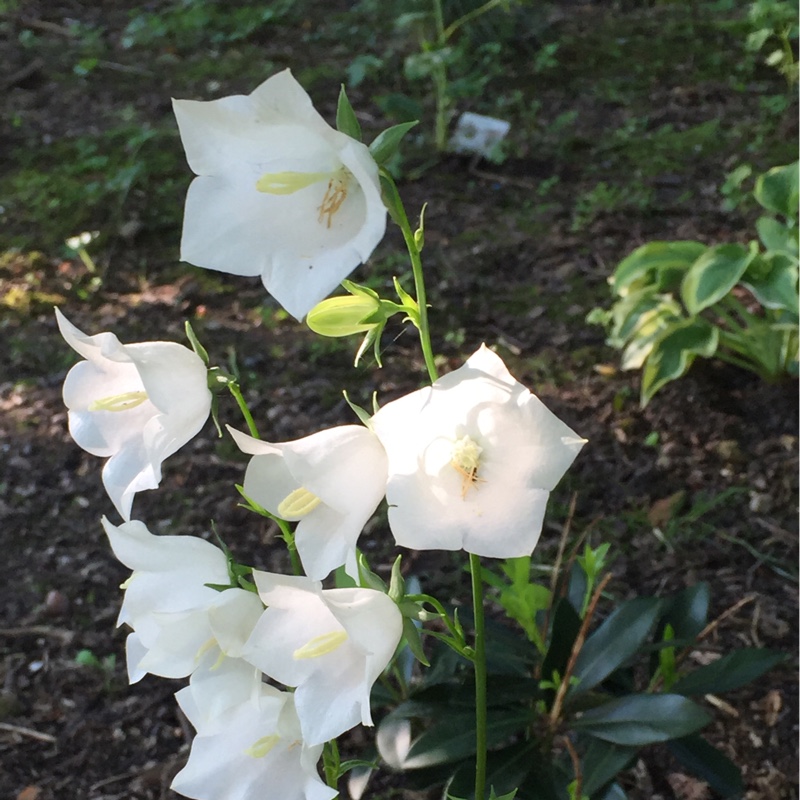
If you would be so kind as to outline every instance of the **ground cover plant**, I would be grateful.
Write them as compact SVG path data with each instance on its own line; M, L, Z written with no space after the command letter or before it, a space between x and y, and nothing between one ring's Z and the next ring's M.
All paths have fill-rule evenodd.
M655 595L641 660L615 666L599 679L600 693L680 687L678 674L696 665L717 677L694 688L711 719L707 745L744 769L742 787L687 765L687 754L650 747L619 754L618 791L633 797L709 795L794 796L794 663L779 658L757 683L721 697L720 657L742 648L794 652L796 386L766 386L736 369L704 368L662 389L644 412L637 408L635 381L617 373L601 332L582 323L587 310L603 302L610 268L637 245L674 233L709 244L745 240L758 211L721 211L718 176L747 160L759 171L791 159L792 111L780 75L739 49L729 61L721 54L748 35L748 19L717 3L699 7L691 22L703 44L687 45L677 9L576 8L513 18L535 41L495 28L499 68L480 95L465 94L464 109L509 116L513 126L499 165L446 155L433 161L426 155L435 107L391 67L411 47L405 30L379 40L370 30L370 5L323 14L314 4L276 11L242 9L235 27L209 2L195 28L178 4L135 12L109 4L102 16L79 7L54 11L19 5L3 9L12 63L7 138L16 150L3 169L3 215L9 231L3 277L3 534L15 580L4 588L3 790L12 796L169 797L168 784L185 763L192 732L170 697L180 687L150 678L126 687L122 631L112 632L126 571L112 560L97 521L104 501L95 458L74 452L59 389L72 362L55 330L54 303L83 331L115 330L124 342L183 338L185 320L276 443L354 419L339 390L348 385L350 401L370 409L372 391L397 397L417 391L428 360L440 374L453 373L484 342L494 347L513 373L590 444L554 493L534 560L484 572L489 630L508 635L516 619L530 650L550 654L556 617L588 613L586 645L614 622L613 608ZM426 202L424 243L433 337L425 360L396 316L383 329L382 371L364 350L356 382L350 369L358 345L306 333L257 286L176 263L181 204L188 180L160 77L170 74L170 95L206 98L247 91L288 64L333 123L340 83L359 56L378 48L387 72L366 76L350 97L367 142L375 139L401 95L417 102L422 119L391 166L404 202L417 212ZM165 463L161 488L135 499L153 532L211 538L211 528L236 530L236 559L272 572L292 571L277 524L242 509L229 493L247 462L209 427ZM428 648L438 682L424 686L413 671L414 714L378 691L372 700L386 738L405 719L419 733L429 719L464 712L447 690L465 678L463 664ZM451 553L404 551L401 574L453 604L461 605L470 580ZM392 230L353 280L384 298L415 277L402 258L404 236ZM587 678L562 641L559 661L521 667L520 677L536 677L532 700L565 709L571 676ZM556 791L595 795L610 779L575 767L570 746L583 758L587 739L554 738ZM364 797L401 796L442 778L385 771L370 778ZM389 536L385 519L371 521L363 546L374 571L390 586L394 553L373 543ZM678 596L699 602L690 634L663 616ZM461 764L472 753L455 749L432 766L457 775L450 794L467 796ZM497 752L530 769L532 748L511 729ZM692 55L670 84L671 35ZM370 746L358 730L341 743L346 759ZM547 46L556 66L541 58L534 88L527 56ZM239 401L219 396L220 415L232 420ZM646 42L652 57L646 65L629 61ZM506 717L507 696L491 697L489 707ZM547 615L546 592L567 598ZM131 149L108 147L114 136L131 137ZM458 616L470 638L474 621L463 607ZM85 230L100 232L88 241L62 243ZM200 41L183 48L187 24ZM359 51L340 43L361 32ZM86 107L87 88L105 100Z

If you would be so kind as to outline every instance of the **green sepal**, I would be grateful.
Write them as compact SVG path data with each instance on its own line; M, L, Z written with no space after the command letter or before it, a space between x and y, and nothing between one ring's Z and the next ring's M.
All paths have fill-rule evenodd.
M402 558L402 555L398 555L393 564L391 571L390 582L388 592L389 597L396 603L399 603L405 595L405 582L400 571Z
M424 247L424 242L425 238L424 233L424 216L428 203L426 202L423 206L420 213L418 226L414 233L414 242L418 253L421 253Z
M378 165L382 165L391 159L397 151L402 140L408 131L418 124L418 121L410 121L393 126L381 132L373 141L369 146L370 153Z
M404 615L403 620L403 635L409 649L416 659L427 668L431 665L425 654L423 648L422 641L419 629L412 619Z
M388 590L384 581L370 569L368 562L364 554L358 550L357 555L358 570L361 586L365 588L369 588L386 594Z
M207 368L209 365L209 357L207 351L200 342L193 329L189 320L186 320L185 325L185 332L193 350L198 357L200 357Z
M371 430L371 416L365 409L351 401L346 390L343 390L342 394L346 402L350 408L358 418L367 428Z
M337 107L336 118L336 128L341 132L360 142L362 138L361 128L351 104L347 96L344 84L342 84L340 90Z
M402 309L407 315L407 319L412 322L415 326L419 328L420 322L419 305L415 299L403 289L396 275L393 279L394 286L400 300Z

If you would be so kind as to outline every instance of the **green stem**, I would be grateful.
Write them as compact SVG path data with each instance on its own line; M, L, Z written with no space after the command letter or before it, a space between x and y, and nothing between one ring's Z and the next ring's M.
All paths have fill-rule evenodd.
M476 738L475 800L483 800L485 793L487 742L487 688L485 634L485 621L484 617L482 572L479 555L470 554L470 568L472 580L473 607L475 635L474 651Z
M251 413L244 398L240 388L236 382L228 381L227 385L231 394L235 399L246 422L250 435L254 438L261 439Z
M385 169L381 169L381 176L392 193L392 204L393 218L400 228L409 254L414 278L419 321L418 326L421 345L426 366L431 382L435 382L439 378L431 343L427 311L427 299L420 250L415 240L408 217L392 177Z
M341 762L336 738L325 743L323 751L323 767L325 774L326 782L329 787L338 790L338 781Z
M446 42L458 28L498 6L502 4L506 0L489 0L485 4L468 12L456 20L443 30L440 36L442 43Z

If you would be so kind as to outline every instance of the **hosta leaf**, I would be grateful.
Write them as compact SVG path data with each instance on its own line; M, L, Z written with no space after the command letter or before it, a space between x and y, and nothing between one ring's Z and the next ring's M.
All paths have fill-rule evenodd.
M788 165L772 168L757 179L754 190L754 195L757 201L766 209L781 214L789 219L796 220L798 213L798 161Z
M708 357L713 355L718 345L719 337L718 329L700 317L676 324L667 329L655 342L646 362L642 378L641 391L641 407L646 406L655 393L668 382L682 376L689 368L697 355Z
M694 262L683 278L681 285L681 295L683 302L690 314L695 315L704 309L712 305L728 294L744 274L748 266L755 256L757 251L739 244L724 244L709 249Z
M641 279L644 284L655 284L659 291L670 291L677 287L682 276L702 253L706 250L706 246L698 242L688 241L662 242L657 241L646 244L638 248L619 264L612 278L612 290L620 296L633 283Z

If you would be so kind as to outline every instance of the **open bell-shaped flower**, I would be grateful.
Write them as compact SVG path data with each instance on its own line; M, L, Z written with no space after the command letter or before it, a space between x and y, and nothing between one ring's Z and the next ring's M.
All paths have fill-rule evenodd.
M289 521L298 521L295 533L295 543L306 574L316 580L322 580L334 569L344 564L350 577L358 578L355 548L358 536L384 496L386 484L386 456L382 446L373 433L363 426L348 425L327 429L295 441L274 444L255 439L231 428L227 428L241 450L253 456L247 468L243 487L245 495L276 516Z
M385 405L372 419L372 427L384 446L390 463L387 493L390 526L398 545L416 549L465 550L476 555L501 558L530 555L539 538L548 496L586 442L548 410L542 402L512 377L499 357L483 345L463 366L426 387Z
M73 325L56 309L58 326L66 342L85 359L74 366L68 373L63 386L63 398L68 411L70 433L77 444L91 454L109 458L103 469L103 482L111 500L123 518L129 521L134 494L138 491L157 488L161 479L161 463L199 433L210 412L212 396L207 384L207 370L201 359L190 349L174 342L151 342L122 345L113 333L106 332L90 336L83 333Z
M207 681L187 687L175 694L180 706L197 731L186 766L175 776L171 787L175 792L196 800L331 800L338 793L320 779L316 768L324 745L309 746L303 739L292 695L259 682L254 685L247 672L233 673L228 669L227 674L210 675Z
M230 583L226 557L222 550L205 540L190 536L152 535L141 521L132 521L115 527L104 517L102 522L115 556L133 572L123 586L125 593L117 624L127 623L133 630L125 642L129 680L132 684L148 673L169 678L185 677L194 671L204 653L211 649L232 656L239 656L264 608L256 593L236 588L220 591L211 587Z
M253 576L261 598L267 606L244 649L242 657L285 686L297 687L294 696L304 740L310 744L319 744L334 738L359 723L371 726L370 689L391 660L402 635L402 615L395 603L382 592L364 588L321 589L321 584L306 577L290 576L254 571Z
M313 107L311 100L288 69L269 78L249 95L237 95L206 102L175 99L173 106L189 165L196 175L187 195L180 257L192 264L237 275L260 276L266 288L290 314L300 319L370 255L385 233L386 213L381 197L377 165L365 145L330 127Z

